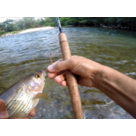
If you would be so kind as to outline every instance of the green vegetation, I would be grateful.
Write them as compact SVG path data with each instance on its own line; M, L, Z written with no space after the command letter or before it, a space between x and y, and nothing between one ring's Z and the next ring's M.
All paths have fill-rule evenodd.
M60 19L62 26L78 26L82 27L84 26L88 26L93 27L91 26L100 27L108 28L121 29L125 29L133 31L136 31L136 18L134 17L60 17ZM0 24L0 36L7 33L8 32L18 31L30 28L33 28L47 26L57 26L56 20L55 17L45 17L37 20L36 21L34 17L25 17L19 20L7 20L1 23Z
M77 26L92 26L101 27L110 28L125 29L132 30L136 31L136 18L134 17L64 17L60 18L60 19L62 26L70 26L68 25Z
M35 20L35 18L33 17L25 17L19 20L10 20L12 19L8 20L4 21L5 22L0 23L0 36L2 36L4 34L10 33L14 34L12 33L17 33L17 31L26 30L24 29L34 28L38 27L47 26L45 23L45 18L39 19L40 20Z

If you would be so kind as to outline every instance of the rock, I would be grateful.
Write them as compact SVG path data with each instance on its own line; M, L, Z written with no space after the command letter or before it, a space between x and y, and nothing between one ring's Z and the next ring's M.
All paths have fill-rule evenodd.
M118 23L117 28L120 29L121 27L120 23L119 25Z
M101 26L104 28L108 28L108 26L104 25Z

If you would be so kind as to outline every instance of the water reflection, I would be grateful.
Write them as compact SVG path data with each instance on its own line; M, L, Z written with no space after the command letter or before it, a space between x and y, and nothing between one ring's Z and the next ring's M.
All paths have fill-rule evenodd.
M0 61L0 93L4 92L8 88L23 77L27 75L36 71L42 70L46 70L46 68L50 63L50 53L52 53L53 62L60 58L61 58L61 54L58 39L58 27L53 29L16 35L5 37L0 38L0 52L1 56ZM136 79L136 55L136 33L127 31L107 29L101 28L63 28L68 38L72 54L75 55L80 55L88 58L118 70L131 77ZM129 114L104 94L100 91L95 88L91 88L79 86L82 101L83 109L84 114L86 118L132 118ZM68 87L64 88L54 82L54 80L50 80L47 78L46 84L44 89L44 93L48 94L50 98L46 100L40 100L40 101L37 107L37 115L33 118L73 118L73 114L68 91Z

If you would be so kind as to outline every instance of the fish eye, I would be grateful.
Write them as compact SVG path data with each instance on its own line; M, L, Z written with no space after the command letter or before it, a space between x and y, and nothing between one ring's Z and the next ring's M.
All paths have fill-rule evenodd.
M37 78L41 77L37 74L36 77Z
M37 74L33 75L37 78L41 77Z

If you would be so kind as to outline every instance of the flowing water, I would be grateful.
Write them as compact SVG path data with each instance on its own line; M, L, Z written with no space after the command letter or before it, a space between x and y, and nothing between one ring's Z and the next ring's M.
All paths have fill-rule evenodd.
M61 55L58 38L58 28L53 29L40 31L9 36L0 38L0 93L4 92L11 86L19 80L29 74L41 70L45 70L50 63L50 53L52 53L53 62L61 58ZM83 56L113 68L131 77L136 79L136 33L127 31L99 28L63 28L68 38L72 55L78 55ZM94 88L79 86L83 109L83 113L87 119L102 118L134 118L130 115L113 101L100 91L98 89ZM67 87L63 88L53 80L47 78L45 87L44 92L50 97L46 100L41 100L37 106L37 115L33 118L51 118L49 119L58 118L73 118L73 114L68 91Z

